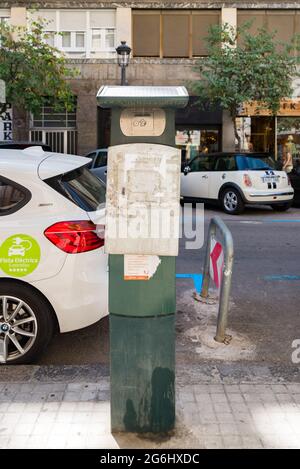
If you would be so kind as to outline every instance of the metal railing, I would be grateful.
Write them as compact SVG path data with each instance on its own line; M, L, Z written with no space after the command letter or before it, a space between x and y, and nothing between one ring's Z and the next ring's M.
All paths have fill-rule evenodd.
M222 235L224 243L223 245L224 255L224 264L220 290L219 307L215 340L219 342L227 342L232 338L226 334L226 330L228 319L228 314L230 294L232 272L234 256L234 252L233 239L230 231L226 225L220 217L217 216L211 219L208 232L208 236L203 278L202 288L200 296L205 299L209 298L210 268L211 240L216 237L217 227Z
M65 129L61 130L57 129L30 129L30 141L37 142L42 142L49 145L53 152L65 153L70 154L77 154L77 131L73 129Z

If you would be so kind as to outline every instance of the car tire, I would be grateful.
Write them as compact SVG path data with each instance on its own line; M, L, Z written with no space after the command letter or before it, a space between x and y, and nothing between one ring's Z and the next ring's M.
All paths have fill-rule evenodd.
M220 196L221 207L222 206L224 212L232 215L236 215L240 214L244 211L245 205L239 192L237 189L230 187L223 189Z
M37 358L45 349L52 338L54 332L55 324L54 312L48 303L40 294L29 287L16 282L4 281L0 283L0 341L0 358L1 364L26 364L34 362ZM19 311L13 316L19 306ZM4 318L4 309L5 307L6 313Z
M287 211L291 206L293 204L289 202L281 204L277 204L271 205L271 206L274 211L283 212Z

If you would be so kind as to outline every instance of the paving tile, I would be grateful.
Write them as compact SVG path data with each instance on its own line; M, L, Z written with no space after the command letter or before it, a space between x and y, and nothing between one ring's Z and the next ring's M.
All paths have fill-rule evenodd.
M228 401L226 394L222 393L211 393L211 395L210 396L214 404L215 403L227 403Z
M222 412L220 412L216 414L217 416L217 421L221 423L234 423L234 419L233 415L229 412L228 413Z
M243 443L241 437L234 435L231 435L227 436L223 436L224 447L230 449L236 449L241 448L243 447Z
M9 441L9 437L8 436L4 436L0 435L0 449L6 449L8 445Z
M68 439L67 437L60 435L53 435L55 436L50 435L47 439L45 448L48 449L62 449L66 448L67 443Z
M28 437L28 435L16 436L15 434L9 441L7 448L10 449L26 449L27 445Z
M204 445L206 449L223 449L224 447L224 445L223 440L221 436L209 436L204 439Z
M15 425L14 430L14 435L24 435L30 436L34 428L34 423L19 423Z
M288 388L283 384L276 384L271 386L272 390L275 394L279 394L288 393Z
M225 384L198 384L178 387L177 398L177 410L180 416L177 422L183 421L185 425L204 448L300 448L300 383L267 384L247 383L239 384L231 383L228 376ZM109 380L105 378L102 382L46 383L0 383L0 448L95 448L117 448L118 444L110 433L110 425Z
M210 393L224 393L224 386L220 384L212 384L208 385Z
M240 393L240 390L238 385L232 384L227 384L223 386L225 387L224 388L227 394L238 393Z
M31 435L28 439L26 443L26 448L31 449L43 449L47 447L47 442L48 440L47 436L35 435Z
M263 447L263 446L260 440L254 436L242 436L242 442L243 448L248 449L262 449Z
M216 413L222 412L226 412L230 413L231 411L231 410L230 406L226 403L216 403L218 404L214 404L214 409Z
M238 426L234 423L223 423L221 424L220 425L220 431L223 436L232 435L239 435L239 433Z

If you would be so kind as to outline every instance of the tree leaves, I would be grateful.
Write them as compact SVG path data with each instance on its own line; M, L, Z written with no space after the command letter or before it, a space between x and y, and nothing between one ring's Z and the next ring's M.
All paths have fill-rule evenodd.
M299 37L294 37L290 44L274 41L275 33L270 33L264 28L260 28L255 35L250 34L249 29L252 24L248 22L236 29L227 24L222 26L216 25L211 27L207 39L210 55L200 59L195 69L199 74L199 79L191 83L192 89L199 98L199 103L208 102L219 105L230 112L234 125L238 111L243 103L255 101L261 106L276 114L280 106L280 101L284 98L290 97L292 93L292 79L300 74L296 68L299 63L300 41Z
M76 74L67 64L65 57L61 55L61 52L46 43L47 34L43 31L45 30L46 22L41 20L31 22L28 27L18 27L5 24L0 24L0 79L4 80L6 84L6 93L7 101L14 105L25 109L33 113L38 111L42 105L46 104L51 100L54 104L56 108L72 110L74 106L74 96L66 79L73 78Z

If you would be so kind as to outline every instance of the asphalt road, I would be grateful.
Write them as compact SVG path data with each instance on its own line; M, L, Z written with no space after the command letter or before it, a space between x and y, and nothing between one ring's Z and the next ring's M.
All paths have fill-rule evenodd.
M231 231L234 239L235 255L231 294L232 300L229 317L229 326L237 334L246 334L249 342L255 346L255 354L249 360L260 363L291 364L292 342L296 339L300 339L300 313L299 308L300 288L300 208L292 208L286 213L277 213L268 208L248 208L242 216L229 216L214 208L205 207L205 233L210 218L216 215L221 216ZM108 321L106 317L97 324L80 331L56 336L46 353L39 360L38 364L74 364L107 363L109 355L109 335ZM177 273L199 273L202 269L205 248L185 250L185 239L180 240L180 253L177 263ZM180 361L192 362L201 361L201 354L193 353L192 345L178 347ZM183 295L193 290L192 281L179 279L177 293L179 302ZM178 335L184 334L185 327L191 327L190 323L181 320ZM210 362L214 360L213 350L210 358L206 359Z

